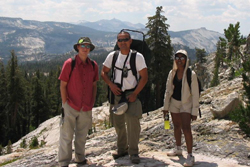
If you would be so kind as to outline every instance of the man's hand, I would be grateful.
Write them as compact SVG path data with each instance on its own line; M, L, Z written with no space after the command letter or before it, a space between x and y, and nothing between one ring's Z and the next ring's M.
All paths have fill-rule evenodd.
M134 102L137 98L137 95L135 93L131 93L128 97L128 101L130 102Z
M115 84L114 83L110 83L109 86L112 92L116 95L121 95L121 91L122 92L120 88Z

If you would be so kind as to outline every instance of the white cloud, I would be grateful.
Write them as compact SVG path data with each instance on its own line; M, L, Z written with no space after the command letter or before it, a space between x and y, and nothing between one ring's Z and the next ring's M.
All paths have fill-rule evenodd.
M202 0L204 1L196 0L151 0L147 1L135 0L134 1L128 0L94 0L90 1L84 0L9 0L0 2L0 16L9 17L18 17L27 20L50 21L72 22L76 22L80 20L95 21L103 19L110 19L114 18L135 23L141 23L146 24L148 20L147 17L155 15L157 5L158 6L163 6L164 15L168 19L166 24L170 24L170 30L176 31L204 27L208 29L220 32L223 32L223 29L228 27L230 23L235 24L238 20L241 26L241 30L244 35L248 35L250 33L249 26L250 14L249 10L250 6L250 0Z

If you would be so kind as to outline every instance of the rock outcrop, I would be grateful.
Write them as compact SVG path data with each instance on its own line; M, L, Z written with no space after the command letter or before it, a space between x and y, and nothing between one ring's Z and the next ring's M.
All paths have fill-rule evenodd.
M236 79L229 82L223 82L217 87L207 89L202 93L201 102L202 117L192 123L193 136L194 140L194 155L196 159L195 166L200 167L244 167L250 165L250 160L247 153L250 153L250 140L239 128L237 124L229 120L214 118L210 110L212 106L212 102L215 98L226 96L233 92L242 93L242 84L240 79ZM176 157L167 157L166 152L173 147L175 142L173 134L173 124L170 130L165 130L162 115L161 108L157 110L150 112L148 116L144 113L141 123L142 128L139 146L140 150L140 155L142 159L140 164L136 165L131 164L128 156L113 161L111 154L116 148L116 136L114 128L106 128L105 121L108 117L108 105L93 109L93 117L97 132L89 135L86 145L86 154L87 158L91 163L87 166L143 166L148 167L157 166L182 166L185 160L187 154L184 150L184 156ZM25 136L17 142L12 145L14 153L0 156L0 164L11 161L14 161L5 165L7 167L36 167L43 166L47 167L58 166L57 159L59 132L59 126L60 116L56 116L43 123L35 130ZM28 143L34 135L38 137L39 143L43 140L46 144L42 147L38 149L20 149L20 144L24 138ZM185 141L183 136L183 149L186 150ZM72 160L70 167L77 166ZM74 147L72 153L74 158ZM96 122L104 122L99 124Z

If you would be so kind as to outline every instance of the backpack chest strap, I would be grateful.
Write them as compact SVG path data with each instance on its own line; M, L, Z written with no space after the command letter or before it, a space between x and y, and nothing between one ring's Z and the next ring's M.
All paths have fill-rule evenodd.
M130 56L130 69L127 69L132 71L132 73L138 82L138 79L136 67L136 60L135 62L137 51L133 50L132 51L132 52ZM115 65L115 64L119 55L119 50L116 50L113 56L111 68L111 77L112 81L111 79L112 83L115 79L115 75L114 72L115 70L114 71L115 68L119 70L124 70L116 66ZM125 61L126 63L126 60Z

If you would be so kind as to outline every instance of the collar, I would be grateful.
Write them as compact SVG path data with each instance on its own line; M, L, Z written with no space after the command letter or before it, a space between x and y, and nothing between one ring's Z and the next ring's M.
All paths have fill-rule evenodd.
M128 54L125 55L130 55L132 52L132 50L130 49ZM120 50L119 53L120 54L124 55L126 54L122 54Z
M76 63L79 64L77 65L83 64L83 63L78 54L75 56ZM86 62L86 64L91 64L91 61L89 57L87 57Z

